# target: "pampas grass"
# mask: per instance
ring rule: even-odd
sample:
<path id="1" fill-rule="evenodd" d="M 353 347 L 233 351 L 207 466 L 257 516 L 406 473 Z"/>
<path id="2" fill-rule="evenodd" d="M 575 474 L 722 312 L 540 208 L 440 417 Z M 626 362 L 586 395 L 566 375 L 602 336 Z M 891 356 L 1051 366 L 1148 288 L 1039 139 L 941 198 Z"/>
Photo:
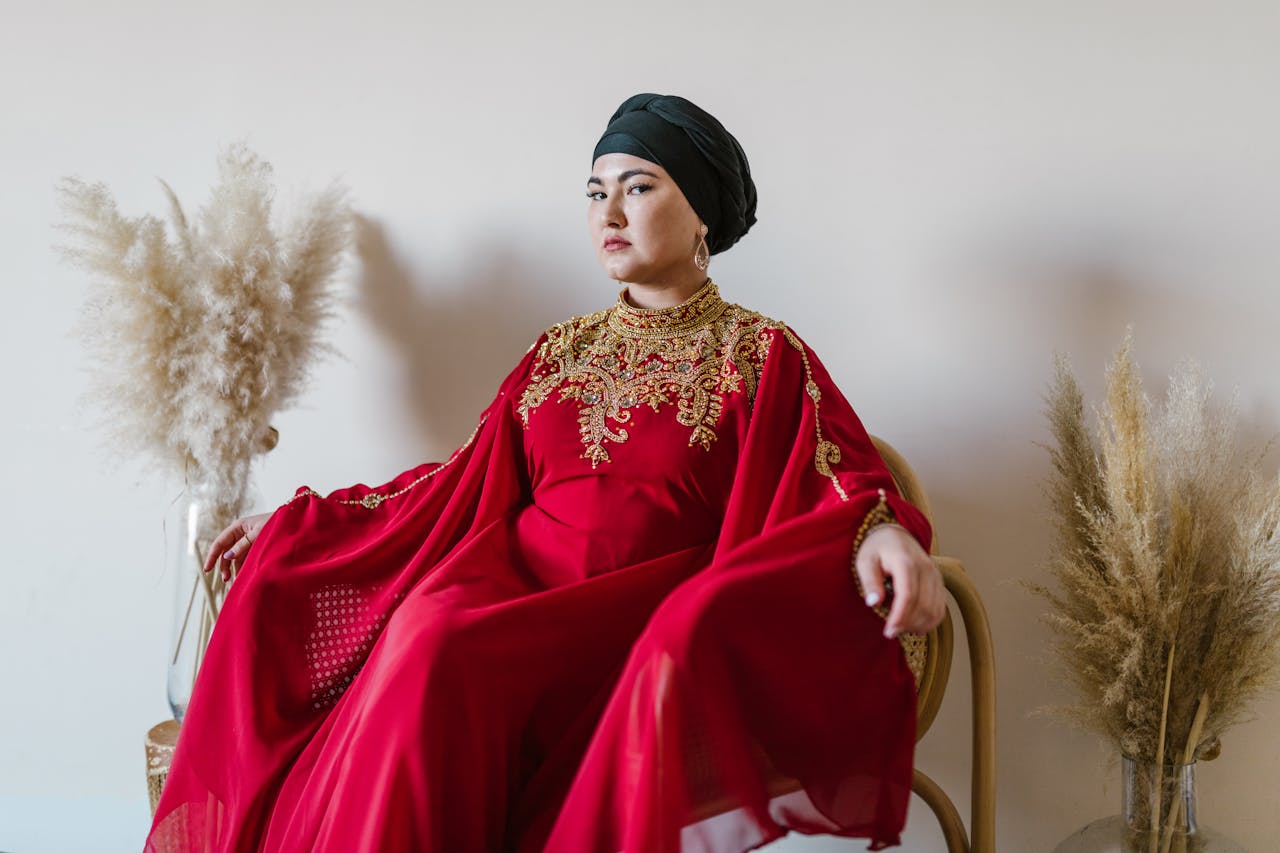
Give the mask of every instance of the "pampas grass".
<path id="1" fill-rule="evenodd" d="M 1154 406 L 1143 390 L 1139 370 L 1131 358 L 1132 330 L 1106 372 L 1106 405 L 1097 415 L 1096 440 L 1085 427 L 1083 396 L 1065 359 L 1059 355 L 1046 410 L 1056 446 L 1048 448 L 1053 464 L 1046 485 L 1056 527 L 1047 568 L 1058 588 L 1032 582 L 1026 585 L 1050 604 L 1044 619 L 1054 629 L 1056 658 L 1079 695 L 1075 705 L 1041 707 L 1038 711 L 1057 714 L 1116 743 L 1123 753 L 1164 770 L 1169 755 L 1185 763 L 1215 752 L 1223 731 L 1242 719 L 1257 694 L 1275 686 L 1280 672 L 1280 478 L 1257 473 L 1266 448 L 1250 455 L 1238 448 L 1236 399 L 1218 408 L 1211 400 L 1212 385 L 1193 362 L 1183 362 L 1173 376 L 1163 406 Z"/>
<path id="2" fill-rule="evenodd" d="M 237 142 L 220 153 L 218 181 L 194 223 L 189 221 L 172 189 L 161 179 L 174 238 L 169 240 L 162 222 L 151 214 L 132 219 L 121 215 L 106 186 L 65 176 L 56 188 L 66 218 L 54 226 L 72 236 L 73 243 L 54 246 L 64 258 L 90 272 L 93 284 L 78 328 L 92 354 L 93 384 L 86 399 L 111 437 L 110 448 L 122 454 L 137 454 L 193 483 L 205 484 L 215 497 L 215 523 L 227 524 L 243 510 L 251 455 L 275 445 L 270 418 L 299 395 L 314 356 L 335 350 L 318 338 L 322 322 L 332 314 L 332 280 L 353 232 L 344 189 L 336 183 L 311 197 L 304 211 L 277 233 L 271 223 L 272 167 Z"/>
<path id="3" fill-rule="evenodd" d="M 278 436 L 269 420 L 300 394 L 314 356 L 338 351 L 319 339 L 322 323 L 333 314 L 332 284 L 355 231 L 344 188 L 336 182 L 307 199 L 303 210 L 277 232 L 272 223 L 272 167 L 238 142 L 218 156 L 218 179 L 209 201 L 190 222 L 171 187 L 162 180 L 173 238 L 167 236 L 163 222 L 153 216 L 123 217 L 105 185 L 65 176 L 56 188 L 65 218 L 54 226 L 72 238 L 54 249 L 90 274 L 92 284 L 78 326 L 91 356 L 92 383 L 85 400 L 108 435 L 107 447 L 119 456 L 137 454 L 151 465 L 180 475 L 192 495 L 207 505 L 194 532 L 191 590 L 177 633 L 172 665 L 185 653 L 197 670 L 227 588 L 219 572 L 200 571 L 212 539 L 245 510 L 252 455 L 272 449 Z"/>

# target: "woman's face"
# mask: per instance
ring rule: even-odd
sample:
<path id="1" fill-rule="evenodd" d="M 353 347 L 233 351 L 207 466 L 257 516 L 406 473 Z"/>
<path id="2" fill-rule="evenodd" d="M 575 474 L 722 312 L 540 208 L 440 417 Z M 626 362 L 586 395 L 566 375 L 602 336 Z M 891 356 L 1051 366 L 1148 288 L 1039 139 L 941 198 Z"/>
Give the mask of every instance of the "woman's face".
<path id="1" fill-rule="evenodd" d="M 662 167 L 648 160 L 626 153 L 607 153 L 596 159 L 587 186 L 589 231 L 600 263 L 611 278 L 628 283 L 660 283 L 685 279 L 693 272 L 698 272 L 692 260 L 699 242 L 701 221 L 675 182 Z M 607 241 L 624 241 L 608 246 Z"/>

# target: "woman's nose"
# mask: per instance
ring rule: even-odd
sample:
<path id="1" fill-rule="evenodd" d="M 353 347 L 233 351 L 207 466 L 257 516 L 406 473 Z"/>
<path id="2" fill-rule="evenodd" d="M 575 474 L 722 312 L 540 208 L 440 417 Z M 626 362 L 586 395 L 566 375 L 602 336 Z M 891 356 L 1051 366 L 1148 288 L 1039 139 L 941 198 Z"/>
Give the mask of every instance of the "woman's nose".
<path id="1" fill-rule="evenodd" d="M 602 212 L 603 221 L 606 226 L 615 226 L 622 227 L 625 223 L 625 216 L 622 207 L 622 202 L 619 194 L 614 193 L 607 198 L 601 208 Z"/>

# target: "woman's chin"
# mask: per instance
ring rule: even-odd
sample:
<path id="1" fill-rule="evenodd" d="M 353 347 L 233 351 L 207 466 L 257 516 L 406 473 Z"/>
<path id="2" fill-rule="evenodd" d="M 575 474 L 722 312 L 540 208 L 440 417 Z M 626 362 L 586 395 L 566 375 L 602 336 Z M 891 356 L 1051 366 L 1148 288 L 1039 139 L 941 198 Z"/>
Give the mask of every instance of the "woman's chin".
<path id="1" fill-rule="evenodd" d="M 619 258 L 606 258 L 601 260 L 603 268 L 610 278 L 619 281 L 636 281 L 636 274 L 641 271 L 641 265 Z"/>

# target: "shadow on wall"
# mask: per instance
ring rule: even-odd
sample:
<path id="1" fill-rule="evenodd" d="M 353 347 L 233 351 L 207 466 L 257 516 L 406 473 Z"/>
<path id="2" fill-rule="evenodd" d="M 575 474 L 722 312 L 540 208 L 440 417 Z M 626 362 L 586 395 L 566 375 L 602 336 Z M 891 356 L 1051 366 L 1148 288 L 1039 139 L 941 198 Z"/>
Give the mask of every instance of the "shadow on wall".
<path id="1" fill-rule="evenodd" d="M 357 303 L 375 327 L 399 355 L 405 370 L 405 398 L 422 440 L 458 444 L 474 429 L 479 413 L 491 401 L 499 385 L 544 328 L 569 316 L 563 287 L 559 284 L 568 278 L 511 251 L 486 247 L 466 254 L 479 260 L 464 280 L 448 284 L 417 282 L 395 253 L 379 223 L 357 213 L 356 250 L 362 266 Z"/>
<path id="2" fill-rule="evenodd" d="M 1101 403 L 1107 365 L 1121 345 L 1126 324 L 1134 323 L 1134 356 L 1153 402 L 1163 398 L 1170 374 L 1182 357 L 1195 357 L 1215 385 L 1213 400 L 1224 404 L 1237 384 L 1242 390 L 1238 436 L 1242 447 L 1260 448 L 1276 433 L 1277 419 L 1261 359 L 1272 362 L 1278 353 L 1257 352 L 1258 344 L 1269 340 L 1270 311 L 1233 305 L 1217 294 L 1170 292 L 1103 267 L 1041 271 L 1006 277 L 995 287 L 964 289 L 964 299 L 987 307 L 964 334 L 977 340 L 1007 341 L 1021 362 L 1001 374 L 1008 383 L 989 409 L 980 403 L 990 377 L 983 372 L 972 384 L 973 406 L 949 409 L 939 444 L 932 448 L 924 438 L 917 467 L 936 514 L 940 552 L 963 559 L 982 596 L 990 618 L 996 651 L 998 751 L 998 839 L 1013 849 L 1044 849 L 1092 819 L 1119 811 L 1119 755 L 1099 737 L 1069 728 L 1056 717 L 1029 716 L 1036 706 L 1074 702 L 1075 696 L 1059 676 L 1049 655 L 1050 630 L 1038 620 L 1045 603 L 1021 588 L 1018 579 L 1049 580 L 1043 566 L 1052 533 L 1042 483 L 1050 468 L 1049 432 L 1042 401 L 1053 375 L 1053 350 L 1067 354 L 1085 395 L 1086 410 Z M 966 642 L 959 633 L 944 708 L 921 744 L 921 753 L 942 767 L 936 777 L 952 793 L 963 814 L 968 810 L 969 669 Z M 1247 760 L 1247 748 L 1227 733 L 1222 760 Z M 1026 831 L 1028 815 L 1035 816 L 1042 837 L 1015 838 L 1015 825 Z M 1271 447 L 1262 470 L 1275 472 L 1280 446 Z M 1224 328 L 1239 340 L 1223 340 Z"/>

